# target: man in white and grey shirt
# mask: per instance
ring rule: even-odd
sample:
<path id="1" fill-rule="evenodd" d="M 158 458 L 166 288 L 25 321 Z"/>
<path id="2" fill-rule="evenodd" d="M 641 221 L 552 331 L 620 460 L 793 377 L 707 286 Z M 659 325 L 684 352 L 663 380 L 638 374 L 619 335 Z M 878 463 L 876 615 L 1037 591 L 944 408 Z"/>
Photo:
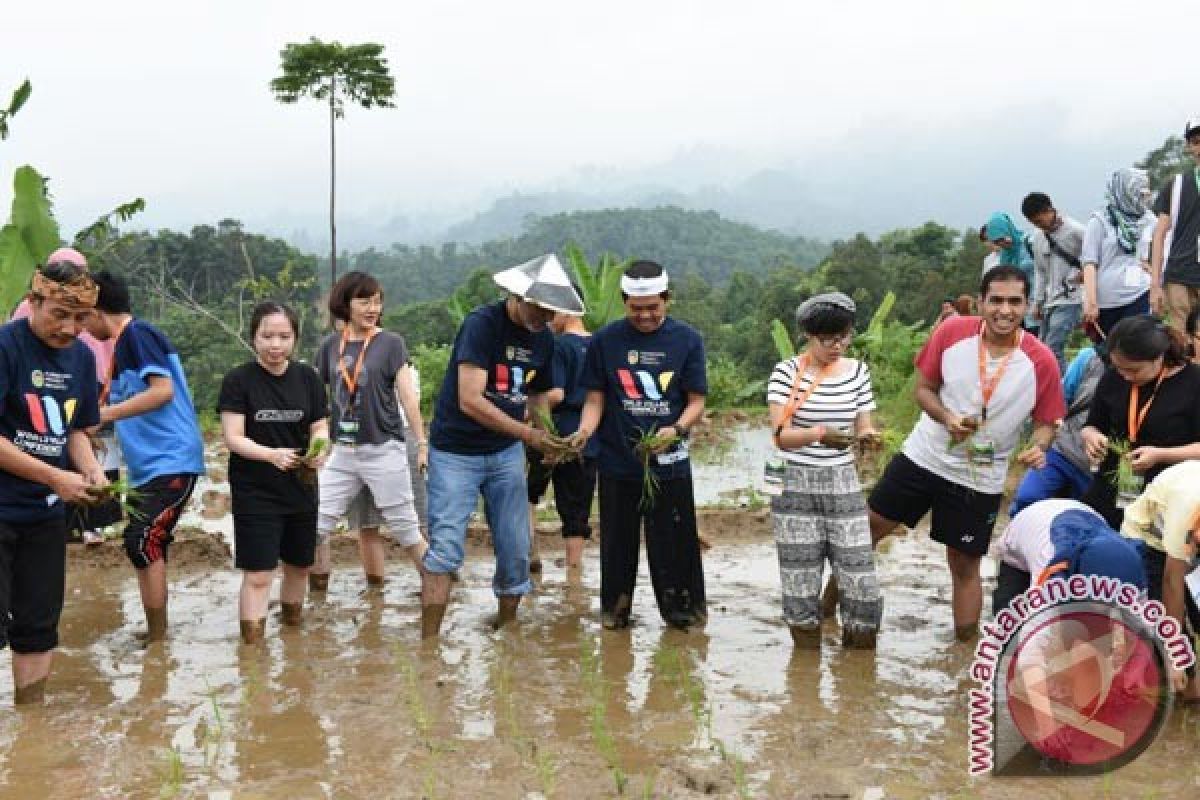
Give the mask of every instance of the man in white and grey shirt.
<path id="1" fill-rule="evenodd" d="M 1071 332 L 1079 324 L 1082 314 L 1082 278 L 1080 254 L 1082 250 L 1085 227 L 1076 220 L 1059 214 L 1046 194 L 1035 192 L 1027 195 L 1022 204 L 1022 213 L 1037 229 L 1029 238 L 1037 276 L 1035 293 L 1031 300 L 1034 316 L 1040 320 L 1041 339 L 1050 348 L 1058 362 L 1060 374 L 1065 372 L 1064 348 Z"/>

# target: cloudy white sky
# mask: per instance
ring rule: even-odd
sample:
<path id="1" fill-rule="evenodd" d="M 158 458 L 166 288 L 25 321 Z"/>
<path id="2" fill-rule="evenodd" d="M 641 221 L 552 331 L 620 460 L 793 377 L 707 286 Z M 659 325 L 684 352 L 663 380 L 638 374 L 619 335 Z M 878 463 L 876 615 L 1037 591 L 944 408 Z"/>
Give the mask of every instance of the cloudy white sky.
<path id="1" fill-rule="evenodd" d="M 327 122 L 319 103 L 280 106 L 267 90 L 284 43 L 319 38 L 383 43 L 398 85 L 395 110 L 350 111 L 339 129 L 339 202 L 348 215 L 470 214 L 498 194 L 580 184 L 590 167 L 609 175 L 651 173 L 665 163 L 691 165 L 664 173 L 680 183 L 717 182 L 772 165 L 852 172 L 867 169 L 897 198 L 913 194 L 911 172 L 889 185 L 892 164 L 944 157 L 971 170 L 967 184 L 984 184 L 1025 164 L 1053 165 L 1056 153 L 1077 149 L 1106 169 L 1142 155 L 1200 108 L 1195 52 L 1200 10 L 1195 2 L 1160 2 L 1135 13 L 1133 5 L 1098 2 L 991 2 L 987 0 L 843 0 L 837 3 L 688 0 L 616 0 L 589 4 L 547 0 L 366 2 L 359 0 L 210 0 L 186 3 L 115 0 L 104 2 L 7 3 L 0 22 L 0 97 L 29 76 L 35 93 L 0 149 L 0 176 L 27 162 L 51 176 L 60 211 L 71 226 L 134 194 L 148 199 L 144 225 L 182 227 L 227 216 L 278 226 L 281 220 L 321 219 L 327 182 Z"/>

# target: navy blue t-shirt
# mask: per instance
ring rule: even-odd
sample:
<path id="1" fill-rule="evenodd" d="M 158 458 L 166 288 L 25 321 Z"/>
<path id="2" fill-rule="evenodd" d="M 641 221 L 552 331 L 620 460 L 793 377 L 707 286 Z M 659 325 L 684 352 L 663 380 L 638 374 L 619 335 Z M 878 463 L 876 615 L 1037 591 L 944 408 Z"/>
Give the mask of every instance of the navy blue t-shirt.
<path id="1" fill-rule="evenodd" d="M 526 416 L 527 394 L 547 391 L 550 387 L 550 363 L 555 340 L 549 329 L 534 333 L 512 322 L 505 309 L 505 300 L 475 309 L 467 316 L 457 334 L 437 401 L 430 433 L 430 444 L 439 450 L 464 455 L 478 455 L 496 453 L 514 444 L 515 439 L 482 426 L 459 410 L 458 365 L 465 363 L 484 369 L 487 374 L 485 397 L 514 420 L 523 421 Z"/>
<path id="2" fill-rule="evenodd" d="M 70 468 L 67 444 L 70 431 L 92 427 L 99 423 L 98 388 L 94 356 L 87 346 L 77 340 L 65 349 L 52 348 L 37 338 L 30 328 L 28 319 L 20 319 L 0 327 L 0 434 L 24 452 L 60 469 Z M 46 486 L 0 471 L 0 520 L 11 523 L 35 522 L 63 513 L 63 503 Z"/>
<path id="3" fill-rule="evenodd" d="M 581 380 L 585 357 L 591 336 L 571 333 L 565 333 L 556 337 L 550 371 L 552 388 L 563 389 L 564 398 L 554 409 L 552 415 L 559 434 L 565 437 L 577 431 L 581 420 L 581 412 L 587 396 L 587 389 L 582 386 Z M 585 456 L 592 457 L 596 456 L 597 444 L 590 440 L 584 452 Z"/>
<path id="4" fill-rule="evenodd" d="M 643 467 L 634 450 L 639 432 L 668 427 L 678 420 L 686 405 L 688 393 L 707 394 L 707 381 L 703 338 L 692 327 L 668 317 L 656 332 L 648 334 L 639 333 L 625 318 L 607 325 L 594 335 L 587 351 L 581 382 L 584 390 L 602 390 L 605 396 L 604 413 L 595 436 L 599 446 L 598 471 L 607 476 L 620 479 L 640 479 Z M 654 471 L 660 479 L 684 478 L 690 471 L 687 442 L 683 441 L 672 449 L 651 459 Z"/>

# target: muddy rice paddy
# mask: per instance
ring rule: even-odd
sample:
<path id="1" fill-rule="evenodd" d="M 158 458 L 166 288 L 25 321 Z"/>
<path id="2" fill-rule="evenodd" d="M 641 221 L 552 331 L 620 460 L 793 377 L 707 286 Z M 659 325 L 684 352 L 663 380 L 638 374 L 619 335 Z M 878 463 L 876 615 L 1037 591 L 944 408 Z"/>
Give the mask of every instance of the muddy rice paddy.
<path id="1" fill-rule="evenodd" d="M 490 561 L 478 542 L 455 592 L 442 643 L 430 647 L 419 642 L 417 580 L 409 565 L 396 558 L 386 588 L 368 592 L 353 562 L 353 542 L 343 539 L 329 593 L 310 602 L 303 631 L 282 632 L 273 616 L 264 648 L 238 645 L 235 573 L 220 539 L 195 535 L 179 548 L 174 571 L 170 642 L 144 650 L 134 636 L 140 622 L 136 585 L 115 544 L 97 550 L 72 549 L 62 646 L 43 709 L 11 711 L 8 686 L 0 702 L 0 797 L 411 798 L 773 797 L 820 798 L 1194 797 L 1200 792 L 1198 719 L 1178 711 L 1150 752 L 1112 776 L 1091 779 L 967 779 L 964 699 L 970 648 L 951 642 L 947 579 L 940 550 L 918 533 L 897 540 L 880 560 L 888 605 L 877 654 L 840 649 L 835 623 L 829 623 L 822 651 L 794 652 L 779 617 L 775 555 L 763 512 L 708 514 L 704 530 L 716 546 L 705 556 L 711 607 L 707 629 L 685 633 L 664 629 L 648 591 L 639 592 L 631 631 L 603 632 L 597 616 L 598 566 L 593 546 L 579 581 L 567 581 L 553 537 L 544 538 L 545 571 L 514 630 L 491 631 Z"/>

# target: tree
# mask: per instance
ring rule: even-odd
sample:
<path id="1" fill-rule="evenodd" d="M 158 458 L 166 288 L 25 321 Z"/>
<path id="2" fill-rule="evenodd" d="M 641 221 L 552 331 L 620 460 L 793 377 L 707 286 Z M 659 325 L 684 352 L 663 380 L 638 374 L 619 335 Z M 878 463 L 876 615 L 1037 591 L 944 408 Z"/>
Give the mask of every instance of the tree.
<path id="1" fill-rule="evenodd" d="M 1162 145 L 1146 154 L 1146 156 L 1134 166 L 1147 170 L 1149 186 L 1156 191 L 1161 189 L 1178 173 L 1190 166 L 1191 160 L 1186 151 L 1182 137 L 1176 136 L 1169 136 Z"/>
<path id="2" fill-rule="evenodd" d="M 345 46 L 337 42 L 323 42 L 313 37 L 306 43 L 290 43 L 280 52 L 282 74 L 271 81 L 270 87 L 279 103 L 294 103 L 306 96 L 328 102 L 330 126 L 330 194 L 329 203 L 331 284 L 337 280 L 335 208 L 336 167 L 335 122 L 344 116 L 346 102 L 350 101 L 368 109 L 375 107 L 394 108 L 395 85 L 380 44 L 370 43 Z"/>

